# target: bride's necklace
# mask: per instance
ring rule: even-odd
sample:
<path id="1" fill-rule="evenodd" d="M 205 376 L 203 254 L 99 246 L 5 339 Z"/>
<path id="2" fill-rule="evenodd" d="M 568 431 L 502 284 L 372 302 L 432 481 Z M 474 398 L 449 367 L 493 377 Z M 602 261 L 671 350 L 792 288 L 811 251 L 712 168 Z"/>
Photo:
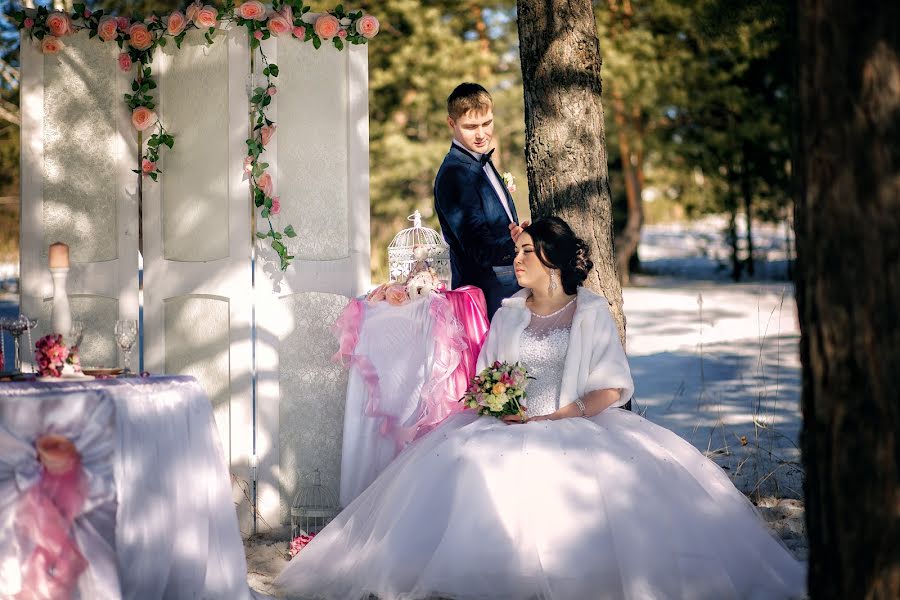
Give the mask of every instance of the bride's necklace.
<path id="1" fill-rule="evenodd" d="M 573 297 L 564 305 L 557 310 L 545 315 L 536 313 L 530 306 L 529 309 L 533 317 L 540 320 L 539 323 L 539 328 L 543 331 L 553 330 L 558 328 L 557 326 L 565 312 L 575 301 L 577 297 Z"/>

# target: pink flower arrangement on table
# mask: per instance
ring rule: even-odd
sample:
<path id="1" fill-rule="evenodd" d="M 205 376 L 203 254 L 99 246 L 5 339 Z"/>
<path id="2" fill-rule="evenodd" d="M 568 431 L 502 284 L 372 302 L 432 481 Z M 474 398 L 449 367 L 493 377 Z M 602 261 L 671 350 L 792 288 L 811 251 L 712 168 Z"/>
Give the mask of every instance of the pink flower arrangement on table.
<path id="1" fill-rule="evenodd" d="M 63 336 L 60 334 L 48 334 L 37 341 L 35 348 L 35 359 L 38 367 L 38 371 L 41 376 L 60 377 L 66 361 L 69 356 L 69 351 L 63 342 Z"/>

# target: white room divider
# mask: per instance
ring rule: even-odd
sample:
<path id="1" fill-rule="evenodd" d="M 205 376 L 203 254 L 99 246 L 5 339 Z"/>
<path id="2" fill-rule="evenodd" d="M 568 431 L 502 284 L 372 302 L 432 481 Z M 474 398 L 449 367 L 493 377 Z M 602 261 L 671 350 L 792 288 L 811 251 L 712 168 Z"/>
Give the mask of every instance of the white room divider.
<path id="1" fill-rule="evenodd" d="M 127 108 L 120 99 L 130 88 L 131 78 L 120 71 L 115 63 L 118 50 L 114 44 L 102 45 L 89 39 L 86 31 L 68 37 L 66 51 L 57 55 L 44 55 L 30 42 L 21 43 L 21 232 L 20 236 L 21 276 L 21 312 L 39 320 L 34 340 L 50 331 L 50 309 L 53 286 L 47 266 L 48 245 L 59 240 L 69 245 L 71 265 L 67 283 L 74 318 L 86 321 L 82 358 L 85 364 L 112 365 L 118 361 L 113 332 L 116 319 L 138 319 L 138 180 L 134 173 L 137 139 Z M 25 360 L 32 361 L 27 348 L 22 352 Z"/>
<path id="2" fill-rule="evenodd" d="M 154 59 L 156 111 L 177 143 L 161 154 L 159 183 L 145 178 L 142 186 L 144 367 L 152 373 L 195 375 L 210 397 L 232 473 L 243 533 L 249 533 L 254 523 L 250 500 L 257 478 L 256 524 L 261 532 L 286 522 L 288 506 L 304 474 L 319 469 L 324 483 L 338 493 L 345 372 L 330 360 L 338 346 L 329 330 L 349 299 L 365 291 L 369 283 L 369 240 L 367 46 L 349 46 L 341 52 L 327 44 L 319 49 L 290 37 L 266 39 L 263 48 L 270 62 L 279 64 L 278 92 L 266 112 L 278 127 L 261 160 L 269 163 L 282 211 L 272 218 L 278 230 L 291 223 L 298 236 L 285 240 L 294 260 L 285 272 L 267 242 L 256 240 L 253 230 L 268 231 L 253 207 L 243 166 L 250 126 L 247 92 L 260 83 L 251 79 L 247 30 L 236 27 L 216 33 L 215 43 L 207 45 L 198 31 L 189 32 L 179 51 L 171 45 L 157 49 Z M 27 40 L 22 44 L 23 144 L 22 309 L 48 325 L 51 286 L 46 264 L 46 246 L 57 240 L 71 244 L 73 264 L 69 289 L 76 315 L 87 319 L 86 364 L 113 364 L 116 359 L 112 330 L 115 319 L 138 317 L 138 175 L 138 139 L 121 96 L 130 90 L 131 76 L 117 70 L 115 44 L 101 44 L 81 32 L 67 38 L 63 53 L 44 56 Z"/>

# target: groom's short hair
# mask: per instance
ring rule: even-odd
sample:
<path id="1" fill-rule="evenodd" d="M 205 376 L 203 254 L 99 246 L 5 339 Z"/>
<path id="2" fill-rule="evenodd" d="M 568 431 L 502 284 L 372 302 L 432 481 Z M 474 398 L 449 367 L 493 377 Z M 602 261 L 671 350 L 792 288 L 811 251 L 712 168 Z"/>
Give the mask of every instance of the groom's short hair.
<path id="1" fill-rule="evenodd" d="M 476 83 L 465 82 L 457 86 L 447 99 L 448 114 L 452 119 L 457 119 L 471 111 L 479 113 L 492 109 L 492 98 L 485 88 Z"/>

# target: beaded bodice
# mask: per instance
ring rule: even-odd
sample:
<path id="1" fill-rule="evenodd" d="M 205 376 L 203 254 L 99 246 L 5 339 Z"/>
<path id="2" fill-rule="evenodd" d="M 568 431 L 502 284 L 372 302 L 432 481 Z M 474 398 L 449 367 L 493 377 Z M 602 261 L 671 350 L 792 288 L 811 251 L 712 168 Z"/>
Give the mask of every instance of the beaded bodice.
<path id="1" fill-rule="evenodd" d="M 574 312 L 574 301 L 553 315 L 543 316 L 532 314 L 531 321 L 522 334 L 519 351 L 521 363 L 526 366 L 531 377 L 526 389 L 526 403 L 528 417 L 534 417 L 549 414 L 558 409 L 558 401 L 563 372 L 563 367 L 568 347 L 572 316 Z"/>

